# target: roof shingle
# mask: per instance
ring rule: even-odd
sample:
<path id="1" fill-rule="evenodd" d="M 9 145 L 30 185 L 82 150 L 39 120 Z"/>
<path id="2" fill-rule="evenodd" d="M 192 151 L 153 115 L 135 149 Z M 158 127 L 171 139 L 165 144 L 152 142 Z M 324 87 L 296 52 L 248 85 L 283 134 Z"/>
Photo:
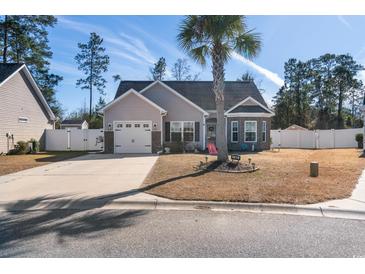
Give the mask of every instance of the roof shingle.
<path id="1" fill-rule="evenodd" d="M 162 81 L 167 85 L 200 107 L 205 110 L 213 110 L 216 108 L 214 95 L 212 89 L 212 81 Z M 262 104 L 267 107 L 267 105 L 253 81 L 226 81 L 224 90 L 225 100 L 225 109 L 227 110 L 246 98 L 250 96 Z M 121 81 L 114 99 L 117 98 L 132 88 L 139 92 L 154 81 Z"/>
<path id="2" fill-rule="evenodd" d="M 64 120 L 60 123 L 62 124 L 66 124 L 71 125 L 69 124 L 77 125 L 81 125 L 84 121 L 85 120 L 73 119 L 68 119 Z"/>
<path id="3" fill-rule="evenodd" d="M 20 63 L 9 63 L 7 64 L 0 64 L 0 84 L 4 81 L 24 64 Z"/>

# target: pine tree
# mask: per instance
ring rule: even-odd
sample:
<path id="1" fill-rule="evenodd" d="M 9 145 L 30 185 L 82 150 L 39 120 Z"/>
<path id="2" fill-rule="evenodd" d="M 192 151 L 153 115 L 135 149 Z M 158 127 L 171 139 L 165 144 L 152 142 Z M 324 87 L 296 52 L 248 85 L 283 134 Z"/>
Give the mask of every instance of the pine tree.
<path id="1" fill-rule="evenodd" d="M 152 80 L 158 80 L 162 81 L 165 76 L 166 72 L 166 62 L 164 57 L 162 57 L 158 60 L 159 61 L 155 63 L 153 68 L 150 68 L 150 72 L 152 76 Z"/>
<path id="2" fill-rule="evenodd" d="M 95 87 L 101 95 L 105 95 L 104 90 L 106 81 L 102 74 L 108 70 L 109 60 L 109 56 L 105 54 L 105 48 L 101 46 L 103 45 L 103 39 L 93 31 L 90 35 L 89 41 L 86 43 L 77 43 L 80 50 L 80 52 L 74 57 L 78 65 L 78 69 L 84 73 L 85 77 L 80 79 L 76 81 L 76 86 L 89 90 L 90 95 L 89 112 L 90 119 L 92 115 L 92 106 L 93 88 Z"/>
<path id="3" fill-rule="evenodd" d="M 53 16 L 30 16 L 6 15 L 0 17 L 0 51 L 2 59 L 2 63 L 25 63 L 34 77 L 51 108 L 57 117 L 61 114 L 60 104 L 55 100 L 55 88 L 63 77 L 50 73 L 50 60 L 52 57 L 52 52 L 48 44 L 48 32 L 47 28 L 54 27 L 58 19 Z"/>

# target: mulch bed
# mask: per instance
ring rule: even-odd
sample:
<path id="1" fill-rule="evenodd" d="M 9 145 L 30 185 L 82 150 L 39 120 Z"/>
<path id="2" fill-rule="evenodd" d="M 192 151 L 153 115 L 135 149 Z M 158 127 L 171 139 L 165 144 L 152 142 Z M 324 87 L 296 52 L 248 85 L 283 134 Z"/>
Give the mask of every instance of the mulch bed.
<path id="1" fill-rule="evenodd" d="M 226 162 L 216 161 L 212 161 L 207 163 L 203 163 L 201 162 L 197 169 L 204 170 L 218 172 L 236 173 L 240 173 L 253 172 L 258 170 L 258 167 L 254 164 L 250 164 L 241 162 L 231 161 Z"/>

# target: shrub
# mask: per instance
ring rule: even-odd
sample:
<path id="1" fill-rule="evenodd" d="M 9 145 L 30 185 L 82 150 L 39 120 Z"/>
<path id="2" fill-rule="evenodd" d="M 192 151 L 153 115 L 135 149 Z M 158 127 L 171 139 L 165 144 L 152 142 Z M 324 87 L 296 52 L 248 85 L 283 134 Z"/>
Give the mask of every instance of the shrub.
<path id="1" fill-rule="evenodd" d="M 355 135 L 355 140 L 356 140 L 358 144 L 358 148 L 363 148 L 363 134 L 361 133 L 359 133 Z"/>
<path id="2" fill-rule="evenodd" d="M 32 153 L 36 153 L 40 151 L 40 145 L 39 141 L 38 141 L 33 138 L 28 142 L 32 144 Z"/>
<path id="3" fill-rule="evenodd" d="M 18 154 L 25 154 L 30 151 L 27 150 L 29 150 L 28 143 L 24 141 L 19 141 L 18 140 L 17 145 Z"/>
<path id="4" fill-rule="evenodd" d="M 190 152 L 190 153 L 195 151 L 195 144 L 193 142 L 189 142 L 185 144 L 185 148 L 184 148 L 186 152 Z"/>
<path id="5" fill-rule="evenodd" d="M 164 144 L 164 146 L 170 148 L 170 153 L 182 153 L 184 149 L 183 144 L 182 142 L 172 142 L 170 143 Z"/>

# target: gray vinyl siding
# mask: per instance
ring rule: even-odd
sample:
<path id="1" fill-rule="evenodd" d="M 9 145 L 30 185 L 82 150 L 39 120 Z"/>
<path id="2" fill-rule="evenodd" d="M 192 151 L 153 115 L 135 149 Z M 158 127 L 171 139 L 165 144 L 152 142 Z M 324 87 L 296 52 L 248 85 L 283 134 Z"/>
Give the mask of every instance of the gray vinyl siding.
<path id="1" fill-rule="evenodd" d="M 7 144 L 6 133 L 14 134 L 14 144 L 18 141 L 27 141 L 33 138 L 38 140 L 44 143 L 43 137 L 45 129 L 53 129 L 53 122 L 49 120 L 43 106 L 39 100 L 25 75 L 20 71 L 11 78 L 0 87 L 0 152 L 7 153 Z M 28 117 L 28 123 L 20 123 L 18 120 L 19 117 Z"/>
<path id="2" fill-rule="evenodd" d="M 265 118 L 245 117 L 228 117 L 227 120 L 227 138 L 228 146 L 229 150 L 238 151 L 240 150 L 240 145 L 245 143 L 244 138 L 244 125 L 245 121 L 257 121 L 257 142 L 254 143 L 247 143 L 250 148 L 252 144 L 254 144 L 257 150 L 265 150 L 270 148 L 270 138 L 271 122 L 271 118 Z M 231 121 L 238 121 L 238 142 L 236 143 L 231 142 Z M 266 142 L 262 142 L 262 122 L 266 120 Z"/>
<path id="3" fill-rule="evenodd" d="M 154 131 L 161 131 L 161 118 L 160 111 L 136 95 L 131 93 L 126 97 L 116 103 L 104 112 L 104 129 L 108 131 L 108 125 L 110 122 L 113 126 L 113 121 L 134 120 L 152 121 L 153 124 L 157 124 L 157 127 L 152 129 Z"/>
<path id="4" fill-rule="evenodd" d="M 190 121 L 199 122 L 200 128 L 199 130 L 200 138 L 198 143 L 201 147 L 203 144 L 203 130 L 204 122 L 203 113 L 195 107 L 191 105 L 184 100 L 178 96 L 174 94 L 169 90 L 160 84 L 157 84 L 152 87 L 144 92 L 143 95 L 167 111 L 167 115 L 163 119 L 164 122 L 175 121 Z M 163 133 L 164 131 L 164 123 L 163 125 Z"/>

